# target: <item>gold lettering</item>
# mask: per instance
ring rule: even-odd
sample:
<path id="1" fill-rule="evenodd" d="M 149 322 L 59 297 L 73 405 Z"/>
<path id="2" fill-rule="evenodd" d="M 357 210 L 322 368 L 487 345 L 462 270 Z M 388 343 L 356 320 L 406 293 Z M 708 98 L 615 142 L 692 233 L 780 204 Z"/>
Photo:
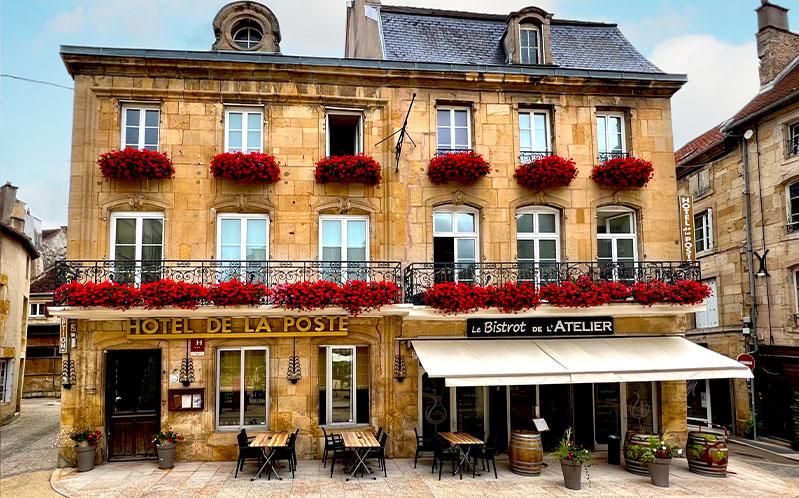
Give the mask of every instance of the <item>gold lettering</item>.
<path id="1" fill-rule="evenodd" d="M 166 318 L 160 318 L 159 320 L 158 318 L 159 326 L 159 333 L 164 334 L 168 333 L 169 329 L 170 321 L 170 319 Z"/>
<path id="2" fill-rule="evenodd" d="M 141 329 L 143 333 L 148 334 L 154 334 L 158 332 L 158 321 L 154 319 L 149 318 L 145 319 L 141 322 Z"/>
<path id="3" fill-rule="evenodd" d="M 319 331 L 323 331 L 325 327 L 324 321 L 324 317 L 318 316 L 314 318 L 314 325 L 315 323 L 314 331 L 319 332 Z"/>
<path id="4" fill-rule="evenodd" d="M 232 324 L 231 326 L 232 319 L 229 317 L 227 317 L 222 319 L 222 333 L 231 333 L 232 331 Z"/>
<path id="5" fill-rule="evenodd" d="M 135 320 L 128 320 L 128 330 L 129 335 L 137 335 L 141 334 L 141 320 L 137 319 L 133 319 Z"/>
<path id="6" fill-rule="evenodd" d="M 289 330 L 295 323 L 295 319 L 291 317 L 284 317 L 284 325 L 283 332 L 289 332 Z"/>
<path id="7" fill-rule="evenodd" d="M 311 322 L 310 318 L 306 317 L 301 317 L 296 320 L 297 326 L 297 330 L 300 332 L 307 332 L 311 327 Z"/>
<path id="8" fill-rule="evenodd" d="M 171 333 L 174 334 L 182 334 L 184 331 L 183 327 L 185 322 L 181 319 L 172 319 L 171 322 Z"/>
<path id="9" fill-rule="evenodd" d="M 245 317 L 244 320 L 244 332 L 246 333 L 250 333 L 255 331 L 251 328 L 251 325 L 250 318 Z"/>
<path id="10" fill-rule="evenodd" d="M 269 323 L 267 317 L 261 317 L 256 327 L 255 331 L 256 333 L 263 332 L 271 333 L 272 331 Z"/>
<path id="11" fill-rule="evenodd" d="M 183 318 L 183 329 L 184 333 L 188 333 L 189 334 L 194 333 L 194 332 L 190 327 L 188 318 Z"/>
<path id="12" fill-rule="evenodd" d="M 220 331 L 222 327 L 221 320 L 217 318 L 207 318 L 207 329 L 208 333 L 216 333 Z"/>
<path id="13" fill-rule="evenodd" d="M 335 323 L 336 317 L 332 316 L 328 316 L 329 326 L 329 330 L 331 331 L 335 330 Z"/>
<path id="14" fill-rule="evenodd" d="M 348 329 L 348 317 L 344 316 L 340 316 L 342 317 L 339 317 L 339 324 L 338 331 L 347 331 Z"/>

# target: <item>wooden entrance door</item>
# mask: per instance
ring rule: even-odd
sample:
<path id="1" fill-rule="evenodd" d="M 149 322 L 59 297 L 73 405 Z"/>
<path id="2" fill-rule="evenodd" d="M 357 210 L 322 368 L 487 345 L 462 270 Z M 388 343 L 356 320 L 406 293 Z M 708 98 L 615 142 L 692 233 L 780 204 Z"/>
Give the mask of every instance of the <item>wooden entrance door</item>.
<path id="1" fill-rule="evenodd" d="M 107 352 L 106 389 L 108 456 L 109 460 L 155 458 L 151 437 L 160 430 L 161 350 L 121 350 Z"/>

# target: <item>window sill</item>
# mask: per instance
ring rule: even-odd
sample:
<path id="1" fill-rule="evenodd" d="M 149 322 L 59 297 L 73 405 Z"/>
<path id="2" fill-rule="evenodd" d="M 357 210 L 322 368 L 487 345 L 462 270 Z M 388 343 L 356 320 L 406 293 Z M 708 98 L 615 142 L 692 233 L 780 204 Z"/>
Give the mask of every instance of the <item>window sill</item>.
<path id="1" fill-rule="evenodd" d="M 715 248 L 711 248 L 706 250 L 699 252 L 696 253 L 696 258 L 700 258 L 710 256 L 714 254 L 715 252 Z"/>
<path id="2" fill-rule="evenodd" d="M 713 191 L 712 189 L 708 189 L 698 193 L 691 193 L 691 194 L 694 198 L 694 202 L 699 201 L 709 197 L 713 195 Z"/>

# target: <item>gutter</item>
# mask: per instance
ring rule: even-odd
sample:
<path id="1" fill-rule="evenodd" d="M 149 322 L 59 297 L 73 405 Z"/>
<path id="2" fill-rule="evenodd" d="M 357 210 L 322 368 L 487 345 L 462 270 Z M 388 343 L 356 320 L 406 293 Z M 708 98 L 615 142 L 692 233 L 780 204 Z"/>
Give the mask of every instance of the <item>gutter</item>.
<path id="1" fill-rule="evenodd" d="M 769 113 L 782 107 L 786 104 L 798 98 L 799 96 L 799 92 L 795 92 L 780 99 L 759 110 L 736 121 L 732 121 L 720 127 L 722 132 L 727 132 L 751 120 L 753 120 L 761 116 Z"/>

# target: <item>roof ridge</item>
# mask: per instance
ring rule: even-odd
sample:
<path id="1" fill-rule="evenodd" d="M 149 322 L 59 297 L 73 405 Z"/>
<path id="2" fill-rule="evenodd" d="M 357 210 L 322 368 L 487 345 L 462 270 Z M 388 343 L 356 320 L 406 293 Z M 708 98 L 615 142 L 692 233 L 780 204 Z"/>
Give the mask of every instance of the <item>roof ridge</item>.
<path id="1" fill-rule="evenodd" d="M 775 85 L 783 79 L 795 69 L 799 63 L 799 54 L 793 60 L 774 77 L 771 81 L 760 87 L 756 96 L 766 92 L 772 90 Z"/>
<path id="2" fill-rule="evenodd" d="M 451 17 L 467 19 L 498 21 L 504 22 L 507 18 L 509 14 L 501 14 L 454 10 L 407 6 L 393 5 L 380 5 L 379 10 L 391 13 L 410 14 L 433 16 Z M 618 23 L 610 23 L 598 21 L 593 21 L 566 19 L 558 19 L 553 17 L 550 22 L 557 25 L 570 25 L 585 26 L 608 27 L 617 27 Z"/>

